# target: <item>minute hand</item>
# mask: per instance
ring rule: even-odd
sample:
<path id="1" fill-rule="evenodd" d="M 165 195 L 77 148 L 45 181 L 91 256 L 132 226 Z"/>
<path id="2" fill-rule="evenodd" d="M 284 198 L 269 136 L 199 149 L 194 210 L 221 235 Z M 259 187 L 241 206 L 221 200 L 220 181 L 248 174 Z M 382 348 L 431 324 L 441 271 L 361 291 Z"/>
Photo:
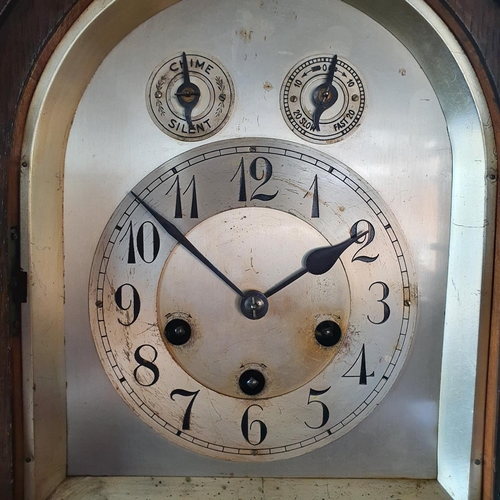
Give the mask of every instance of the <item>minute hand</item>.
<path id="1" fill-rule="evenodd" d="M 300 269 L 283 281 L 274 286 L 263 294 L 268 298 L 292 283 L 305 274 L 310 273 L 314 275 L 322 275 L 329 271 L 334 265 L 346 249 L 369 232 L 365 231 L 354 236 L 343 242 L 336 245 L 318 248 L 310 253 L 305 260 L 305 266 Z"/>
<path id="2" fill-rule="evenodd" d="M 174 238 L 177 242 L 183 246 L 215 274 L 236 292 L 239 296 L 244 297 L 244 293 L 205 257 L 175 226 L 133 192 L 131 193 L 138 202 L 145 207 L 148 212 L 153 216 L 168 234 Z"/>
<path id="3" fill-rule="evenodd" d="M 318 86 L 313 92 L 313 103 L 315 104 L 315 108 L 313 116 L 313 121 L 315 130 L 320 131 L 319 122 L 320 118 L 324 111 L 325 111 L 335 104 L 338 99 L 338 92 L 333 84 L 334 74 L 336 70 L 337 62 L 337 55 L 334 55 L 330 66 L 326 81 Z"/>

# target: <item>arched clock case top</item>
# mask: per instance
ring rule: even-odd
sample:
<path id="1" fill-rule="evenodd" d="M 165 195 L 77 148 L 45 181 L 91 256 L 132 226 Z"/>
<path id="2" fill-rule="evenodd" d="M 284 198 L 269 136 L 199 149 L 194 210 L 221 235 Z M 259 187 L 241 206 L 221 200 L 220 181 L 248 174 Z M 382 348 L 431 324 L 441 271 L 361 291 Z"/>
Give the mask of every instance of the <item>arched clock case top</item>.
<path id="1" fill-rule="evenodd" d="M 54 428 L 50 425 L 41 426 L 37 432 L 38 443 L 42 443 L 45 438 L 43 438 L 44 433 L 53 443 L 51 455 L 42 466 L 40 458 L 34 461 L 33 449 L 29 445 L 27 453 L 18 453 L 18 457 L 22 457 L 26 464 L 26 469 L 25 476 L 27 480 L 27 484 L 26 495 L 32 495 L 35 490 L 40 497 L 45 497 L 65 476 L 64 472 L 55 476 L 41 472 L 44 467 L 46 471 L 58 469 L 64 471 L 64 466 L 61 468 L 58 464 L 65 463 L 66 457 L 65 458 L 64 424 L 61 423 L 64 417 L 54 420 Z M 61 46 L 56 52 L 56 59 L 50 63 L 54 68 L 57 60 L 63 64 L 60 69 L 66 76 L 63 78 L 67 81 L 71 79 L 80 72 L 81 80 L 79 85 L 75 85 L 73 89 L 69 89 L 67 85 L 62 85 L 65 89 L 67 103 L 72 103 L 65 111 L 60 108 L 56 100 L 54 110 L 61 119 L 63 124 L 66 119 L 69 123 L 70 117 L 78 99 L 78 94 L 82 91 L 85 84 L 90 78 L 93 71 L 89 69 L 94 65 L 97 66 L 99 60 L 103 58 L 106 52 L 125 34 L 132 28 L 130 23 L 127 28 L 128 20 L 109 34 L 108 41 L 95 51 L 92 57 L 87 61 L 88 65 L 83 67 L 73 64 L 70 59 L 65 57 L 65 50 Z M 64 385 L 61 381 L 59 375 L 52 376 L 45 380 L 52 380 L 47 384 L 43 382 L 44 379 L 43 372 L 35 372 L 33 380 L 39 382 L 38 388 L 39 394 L 35 398 L 37 401 L 37 409 L 35 412 L 35 422 L 41 422 L 42 416 L 46 408 L 59 409 L 62 415 L 65 413 L 64 390 L 62 389 Z M 13 155 L 13 164 L 22 165 L 21 170 L 24 177 L 31 176 L 30 169 L 39 162 L 40 165 L 46 164 L 47 157 L 43 156 L 49 152 L 42 153 L 41 156 L 32 156 L 29 139 L 31 132 L 29 132 L 25 148 L 23 151 L 24 157 L 21 158 L 18 149 L 16 154 L 15 146 L 20 147 L 20 140 L 15 145 Z M 44 351 L 43 345 L 35 337 L 32 346 L 36 359 L 43 360 L 47 363 L 51 359 L 56 362 L 52 366 L 59 366 L 59 368 L 64 373 L 63 362 L 63 352 L 60 342 L 54 350 L 54 348 Z M 44 207 L 44 211 L 47 218 L 51 221 L 56 221 L 60 220 L 60 206 L 61 200 L 57 194 L 53 198 L 49 199 Z M 85 14 L 88 19 L 100 19 L 99 22 L 110 23 L 116 16 L 119 2 L 111 2 L 115 5 L 110 5 L 104 15 L 98 15 L 97 11 L 91 9 Z M 58 141 L 53 144 L 59 144 L 61 148 L 55 147 L 51 153 L 55 164 L 61 164 L 64 153 L 64 134 L 57 131 L 53 137 L 58 137 Z M 60 243 L 57 234 L 57 230 L 55 231 L 48 226 L 43 226 L 43 230 L 46 234 L 38 241 L 48 243 L 47 248 L 52 244 L 52 248 L 57 248 Z M 36 115 L 37 109 L 46 109 L 46 105 L 48 101 L 43 94 L 42 90 L 39 89 L 35 95 L 34 103 L 28 123 L 34 123 L 30 121 Z M 47 317 L 48 322 L 44 325 L 43 321 L 39 323 L 39 327 L 43 329 L 51 325 L 46 331 L 59 331 L 60 327 L 60 319 L 52 320 L 60 316 Z M 164 6 L 156 5 L 151 5 L 148 12 L 144 11 L 136 17 L 135 23 L 140 22 L 145 19 L 154 12 L 166 6 L 168 2 L 164 2 Z M 377 12 L 373 11 L 371 14 L 375 19 L 379 18 L 383 19 L 387 12 L 384 13 L 384 7 Z M 54 182 L 49 179 L 49 192 L 51 188 L 57 193 L 57 186 L 56 176 L 53 176 Z M 34 303 L 39 297 L 37 290 L 30 290 L 30 299 Z M 93 45 L 91 31 L 88 31 L 88 37 L 84 37 L 84 44 Z M 30 265 L 38 266 L 38 256 L 32 255 L 30 258 Z M 9 24 L 10 19 L 5 17 L 9 21 L 2 27 L 3 33 L 10 29 Z M 119 8 L 131 9 L 131 13 L 135 7 L 130 5 L 126 6 L 126 1 Z M 15 222 L 14 210 L 9 210 L 8 214 L 12 221 Z M 7 343 L 14 346 L 15 350 L 19 350 L 19 345 L 14 341 L 13 345 L 9 338 Z M 46 282 L 51 281 L 50 277 L 41 273 L 42 279 Z M 35 182 L 37 178 L 35 174 L 30 181 L 33 187 L 37 185 Z M 1 448 L 6 450 L 9 448 L 10 438 L 7 432 L 7 446 Z M 10 470 L 10 461 L 7 453 L 7 460 L 3 462 Z M 2 470 L 2 480 L 10 475 L 8 470 L 4 473 Z M 418 49 L 415 51 L 421 62 L 423 56 Z M 42 454 L 44 453 L 44 448 L 37 445 L 36 449 Z M 8 375 L 10 363 L 8 362 L 3 365 L 6 369 Z M 498 113 L 493 113 L 493 121 L 498 120 Z M 477 491 L 478 480 L 474 478 L 473 482 Z M 38 130 L 32 129 L 28 129 L 28 131 L 33 130 L 34 137 L 38 134 Z M 57 263 L 51 268 L 59 270 L 61 269 Z M 77 9 L 72 14 L 75 19 L 79 12 Z M 58 33 L 62 33 L 67 27 L 63 25 Z M 26 429 L 26 436 L 30 435 L 29 425 Z M 494 174 L 487 170 L 489 176 L 492 180 Z M 56 277 L 55 281 L 57 289 L 57 283 L 61 283 L 60 279 Z M 489 482 L 485 490 L 485 496 L 491 484 Z M 364 8 L 370 13 L 370 7 L 359 5 Z M 489 412 L 491 423 L 491 415 L 494 415 L 494 409 Z M 25 324 L 29 323 L 25 315 L 23 319 Z M 55 339 L 60 338 L 58 333 L 51 338 Z M 50 394 L 55 394 L 56 396 L 52 398 L 46 396 Z M 56 310 L 61 311 L 60 306 L 51 309 Z M 7 421 L 9 418 L 9 408 L 7 408 Z M 6 15 L 9 11 L 2 11 L 2 15 Z M 73 33 L 77 33 L 77 28 L 73 27 Z M 33 375 L 27 370 L 28 378 Z M 492 147 L 491 143 L 487 143 L 487 148 Z M 10 206 L 15 206 L 16 202 L 14 200 Z M 445 101 L 444 108 L 446 113 L 447 105 Z M 20 116 L 21 122 L 23 112 L 21 109 Z M 97 24 L 93 29 L 97 29 L 94 33 L 98 32 Z M 56 91 L 55 95 L 64 95 Z M 11 491 L 10 485 L 5 491 Z M 24 101 L 25 110 L 28 102 Z M 34 466 L 36 461 L 38 472 Z M 26 352 L 26 342 L 23 350 Z M 393 26 L 395 32 L 399 31 Z M 24 239 L 26 233 L 21 235 Z M 36 239 L 40 234 L 34 235 Z M 9 331 L 10 326 L 4 330 Z M 19 487 L 20 481 L 17 481 L 19 491 Z M 420 12 L 425 12 L 424 7 Z M 319 402 L 316 406 L 320 409 Z M 15 14 L 15 8 L 11 11 Z M 68 25 L 72 21 L 66 21 Z M 488 463 L 486 470 L 488 475 Z M 10 483 L 9 478 L 5 482 Z M 3 173 L 8 171 L 4 168 Z M 1 352 L 8 352 L 8 350 L 4 350 Z M 419 9 L 423 6 L 419 4 Z M 70 15 L 67 19 L 72 19 Z M 32 144 L 37 144 L 34 140 Z M 451 133 L 453 138 L 453 129 Z M 39 310 L 43 309 L 42 305 Z M 477 446 L 476 440 L 474 445 Z M 7 57 L 4 61 L 8 61 Z M 20 137 L 19 133 L 16 137 Z M 290 140 L 294 140 L 292 136 Z M 37 161 L 33 160 L 37 157 Z M 14 329 L 18 328 L 14 325 Z M 56 346 L 56 342 L 52 345 Z M 19 425 L 17 428 L 19 433 Z M 29 410 L 27 414 L 29 417 Z M 55 430 L 57 426 L 59 429 Z"/>

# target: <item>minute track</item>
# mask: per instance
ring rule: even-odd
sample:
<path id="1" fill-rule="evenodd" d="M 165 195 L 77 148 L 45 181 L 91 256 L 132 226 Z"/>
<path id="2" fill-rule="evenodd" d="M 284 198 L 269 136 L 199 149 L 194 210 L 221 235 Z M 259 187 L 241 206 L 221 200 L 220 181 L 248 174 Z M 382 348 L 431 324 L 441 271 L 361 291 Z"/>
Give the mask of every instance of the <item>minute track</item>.
<path id="1" fill-rule="evenodd" d="M 239 393 L 237 388 L 227 388 L 232 372 L 233 351 L 225 351 L 238 344 L 233 337 L 242 327 L 229 309 L 234 310 L 234 299 L 229 299 L 212 278 L 208 298 L 217 297 L 217 310 L 223 310 L 225 319 L 232 327 L 219 333 L 215 324 L 202 328 L 206 319 L 187 307 L 197 288 L 204 285 L 195 278 L 198 268 L 190 263 L 188 274 L 179 275 L 175 269 L 184 262 L 183 254 L 176 251 L 177 238 L 169 243 L 163 241 L 155 262 L 147 263 L 153 259 L 139 260 L 125 274 L 113 277 L 120 265 L 118 255 L 126 251 L 124 233 L 136 235 L 148 215 L 138 208 L 137 200 L 127 205 L 112 225 L 112 231 L 106 245 L 110 253 L 102 257 L 110 262 L 106 265 L 103 291 L 105 306 L 97 309 L 101 346 L 108 346 L 102 353 L 125 399 L 153 428 L 190 448 L 213 456 L 232 456 L 242 460 L 264 459 L 292 456 L 314 449 L 344 434 L 368 413 L 387 391 L 406 355 L 410 343 L 405 339 L 409 332 L 411 336 L 414 304 L 403 306 L 406 295 L 412 297 L 404 260 L 406 247 L 392 228 L 395 222 L 370 187 L 338 162 L 307 148 L 271 139 L 232 140 L 208 145 L 170 161 L 153 173 L 132 191 L 147 194 L 148 205 L 161 208 L 167 216 L 171 212 L 175 194 L 166 194 L 176 175 L 184 185 L 195 173 L 197 179 L 199 220 L 184 216 L 177 221 L 178 227 L 203 255 L 211 255 L 202 243 L 208 234 L 218 242 L 215 230 L 219 226 L 230 244 L 228 255 L 235 257 L 225 261 L 230 267 L 224 270 L 242 285 L 241 292 L 253 287 L 247 277 L 258 276 L 257 289 L 266 289 L 275 279 L 266 279 L 267 271 L 280 262 L 287 239 L 262 254 L 257 244 L 251 243 L 253 264 L 250 264 L 248 275 L 238 276 L 239 262 L 246 254 L 237 239 L 261 231 L 261 225 L 256 223 L 263 214 L 262 227 L 274 220 L 280 221 L 272 232 L 274 239 L 280 227 L 309 228 L 306 233 L 312 235 L 311 224 L 329 225 L 335 218 L 333 207 L 339 204 L 347 208 L 337 229 L 329 233 L 329 241 L 343 241 L 355 223 L 358 229 L 347 245 L 357 247 L 342 253 L 342 263 L 335 264 L 330 272 L 298 279 L 298 289 L 316 293 L 316 279 L 326 280 L 320 287 L 335 296 L 351 289 L 357 298 L 362 286 L 365 301 L 373 300 L 374 306 L 367 310 L 374 322 L 383 320 L 392 333 L 391 345 L 398 344 L 397 351 L 386 351 L 387 365 L 373 364 L 380 356 L 363 332 L 361 306 L 347 298 L 349 306 L 332 305 L 346 319 L 330 318 L 342 325 L 340 344 L 327 348 L 320 346 L 325 357 L 324 369 L 305 372 L 300 381 L 280 389 L 280 351 L 267 346 L 266 342 L 278 341 L 283 349 L 287 344 L 295 345 L 304 333 L 287 331 L 295 339 L 283 342 L 279 329 L 282 300 L 291 301 L 299 314 L 303 305 L 300 299 L 302 292 L 295 293 L 295 284 L 272 296 L 269 312 L 257 322 L 244 319 L 250 328 L 242 337 L 250 340 L 257 336 L 257 349 L 251 359 L 259 362 L 249 368 L 264 371 L 266 386 L 257 399 Z M 221 379 L 204 377 L 195 367 L 211 356 L 197 343 L 202 358 L 183 355 L 183 350 L 167 344 L 165 347 L 162 334 L 166 317 L 192 318 L 193 339 L 208 339 L 208 345 L 217 345 L 222 341 L 224 356 L 218 355 Z M 238 202 L 238 186 L 230 181 L 242 160 L 245 170 L 256 158 L 265 158 L 273 168 L 269 183 L 262 192 L 273 199 L 249 199 L 246 202 Z M 207 397 L 218 413 L 232 400 L 235 405 L 231 411 L 237 415 L 231 439 L 219 441 L 192 430 L 199 429 L 202 408 L 208 411 Z M 127 280 L 141 295 L 141 310 L 136 321 L 121 332 L 113 332 L 118 318 L 127 325 L 132 320 L 122 316 L 126 311 L 115 311 L 109 285 L 114 283 L 117 288 Z M 145 389 L 153 383 L 154 393 L 182 390 L 186 395 L 201 391 L 192 406 L 190 431 L 181 429 L 188 399 L 176 398 L 169 408 L 162 406 L 161 412 Z M 305 411 L 311 412 L 299 418 L 312 427 L 310 428 L 305 423 L 300 438 L 291 442 L 283 435 L 279 443 L 274 436 L 279 428 L 286 428 L 291 409 L 304 404 Z M 367 379 L 367 385 L 359 385 L 359 367 L 356 361 L 361 345 L 352 344 L 351 355 L 334 353 L 342 351 L 345 340 L 354 341 L 353 329 L 362 333 L 366 345 L 366 372 L 375 376 Z M 362 392 L 353 406 L 341 411 L 330 401 L 342 386 Z M 115 335 L 128 336 L 133 354 L 139 352 L 140 365 L 132 357 L 131 367 L 117 370 L 127 364 L 115 348 Z M 317 175 L 318 199 L 322 207 L 319 219 L 311 218 L 312 191 L 304 197 L 302 192 L 310 190 L 313 179 Z M 392 284 L 389 296 L 382 296 L 381 285 L 373 287 L 372 299 L 368 287 L 389 271 L 391 284 L 398 280 L 401 284 L 394 288 Z M 249 193 L 260 183 L 265 162 L 258 160 L 256 177 L 248 176 Z M 321 418 L 321 404 L 308 404 L 308 393 L 321 394 L 320 402 L 330 408 Z M 314 302 L 315 313 L 323 311 L 321 321 L 328 320 L 332 306 Z M 318 248 L 326 244 L 307 244 L 309 236 L 304 240 L 305 248 L 290 262 L 298 262 L 311 248 Z M 370 220 L 376 237 L 366 250 L 367 226 L 361 219 Z M 254 405 L 262 400 L 277 402 L 285 409 L 281 416 L 273 411 L 273 406 Z M 156 316 L 142 316 L 142 305 L 157 303 Z M 281 176 L 296 173 L 293 177 L 294 189 L 285 190 Z M 261 435 L 242 434 L 241 426 L 267 430 Z M 210 190 L 201 180 L 217 176 L 217 191 Z M 278 321 L 270 330 L 276 333 L 264 333 L 269 327 L 259 328 L 259 322 Z M 351 262 L 353 254 L 367 259 L 384 254 L 369 264 L 361 260 Z M 383 317 L 381 300 L 390 304 L 390 317 Z M 296 354 L 300 361 L 285 360 L 298 368 L 303 364 L 300 350 Z M 324 391 L 335 379 L 342 381 L 324 395 Z M 179 369 L 188 377 L 184 382 L 172 382 L 179 379 Z M 124 310 L 128 303 L 124 294 L 119 304 Z M 378 276 L 361 278 L 378 270 Z M 141 286 L 142 275 L 149 285 Z M 158 262 L 164 271 L 154 270 Z M 266 353 L 273 354 L 272 358 L 266 359 Z"/>

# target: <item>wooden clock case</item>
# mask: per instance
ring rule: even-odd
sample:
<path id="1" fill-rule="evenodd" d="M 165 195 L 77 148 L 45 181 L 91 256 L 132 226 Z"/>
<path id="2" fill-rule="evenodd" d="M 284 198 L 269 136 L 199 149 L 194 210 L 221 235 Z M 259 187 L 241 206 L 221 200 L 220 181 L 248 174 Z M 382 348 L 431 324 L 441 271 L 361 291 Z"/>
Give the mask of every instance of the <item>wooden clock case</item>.
<path id="1" fill-rule="evenodd" d="M 20 306 L 25 294 L 25 276 L 20 268 L 19 253 L 19 178 L 23 163 L 21 147 L 28 108 L 40 76 L 52 53 L 67 31 L 91 2 L 87 0 L 74 1 L 66 0 L 4 0 L 0 5 L 0 31 L 2 90 L 0 97 L 0 121 L 2 133 L 0 139 L 1 210 L 0 215 L 2 258 L 0 317 L 0 401 L 0 497 L 8 500 L 25 497 L 23 486 L 23 470 L 30 457 L 25 456 L 23 441 L 23 407 L 22 394 L 23 376 L 21 368 Z M 468 56 L 477 74 L 487 101 L 495 133 L 497 149 L 500 145 L 500 121 L 499 98 L 500 76 L 500 32 L 494 28 L 500 26 L 500 4 L 493 0 L 459 2 L 455 0 L 426 0 L 430 6 L 449 27 Z M 496 471 L 497 458 L 498 391 L 500 328 L 499 324 L 500 290 L 498 275 L 500 263 L 497 244 L 493 290 L 493 303 L 490 334 L 487 397 L 485 428 L 482 499 L 492 499 L 499 495 L 498 475 Z"/>

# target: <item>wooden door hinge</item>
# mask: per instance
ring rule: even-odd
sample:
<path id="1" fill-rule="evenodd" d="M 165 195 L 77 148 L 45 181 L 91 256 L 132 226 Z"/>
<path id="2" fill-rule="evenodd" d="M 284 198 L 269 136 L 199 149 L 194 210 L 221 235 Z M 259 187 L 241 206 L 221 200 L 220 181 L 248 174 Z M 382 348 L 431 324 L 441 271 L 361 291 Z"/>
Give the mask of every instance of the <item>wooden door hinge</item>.
<path id="1" fill-rule="evenodd" d="M 10 284 L 9 282 L 11 297 L 14 307 L 27 302 L 27 274 L 20 266 L 20 242 L 19 227 L 11 227 L 10 232 L 9 265 L 10 263 Z"/>

